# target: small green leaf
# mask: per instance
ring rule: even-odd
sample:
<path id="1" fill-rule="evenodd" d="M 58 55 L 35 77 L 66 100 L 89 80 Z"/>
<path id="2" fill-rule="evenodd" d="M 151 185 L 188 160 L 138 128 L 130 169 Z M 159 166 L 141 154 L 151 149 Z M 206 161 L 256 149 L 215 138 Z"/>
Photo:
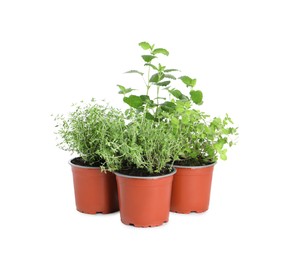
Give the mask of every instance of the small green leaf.
<path id="1" fill-rule="evenodd" d="M 170 74 L 165 74 L 164 76 L 165 78 L 169 78 L 175 80 L 176 80 L 176 77 Z"/>
<path id="2" fill-rule="evenodd" d="M 190 86 L 194 87 L 196 84 L 196 79 L 192 79 Z"/>
<path id="3" fill-rule="evenodd" d="M 168 56 L 169 54 L 169 53 L 166 49 L 160 48 L 158 48 L 152 51 L 153 56 L 154 55 L 158 54 L 162 54 Z"/>
<path id="4" fill-rule="evenodd" d="M 193 79 L 187 76 L 182 76 L 178 79 L 181 79 L 183 83 L 187 85 L 188 86 L 194 87 L 196 84 L 196 79 Z"/>
<path id="5" fill-rule="evenodd" d="M 129 88 L 125 88 L 125 87 L 121 85 L 116 85 L 119 87 L 120 91 L 117 93 L 121 94 L 125 94 L 124 95 L 133 91 L 134 90 L 136 89 Z"/>
<path id="6" fill-rule="evenodd" d="M 141 75 L 142 76 L 145 74 L 141 72 L 136 70 L 131 70 L 124 73 L 136 73 Z"/>
<path id="7" fill-rule="evenodd" d="M 150 107 L 151 108 L 155 106 L 154 101 L 150 99 L 151 98 L 147 95 L 140 95 L 141 101 L 142 99 L 143 104 L 147 104 L 149 108 Z"/>
<path id="8" fill-rule="evenodd" d="M 147 42 L 140 42 L 139 45 L 141 47 L 145 50 L 151 49 L 151 45 Z"/>
<path id="9" fill-rule="evenodd" d="M 167 86 L 172 82 L 170 81 L 162 81 L 164 82 L 160 82 L 156 83 L 156 85 L 161 86 Z"/>
<path id="10" fill-rule="evenodd" d="M 138 96 L 134 95 L 130 95 L 129 97 L 125 97 L 124 96 L 123 101 L 126 103 L 130 106 L 134 108 L 140 108 L 143 104 L 143 103 L 142 99 Z"/>
<path id="11" fill-rule="evenodd" d="M 145 63 L 144 66 L 149 66 L 153 68 L 154 70 L 158 70 L 157 67 L 152 64 L 148 63 Z"/>
<path id="12" fill-rule="evenodd" d="M 178 99 L 183 100 L 188 100 L 188 97 L 181 93 L 179 90 L 175 89 L 170 89 L 172 90 L 168 90 L 172 95 Z"/>
<path id="13" fill-rule="evenodd" d="M 181 79 L 182 82 L 188 86 L 191 84 L 192 79 L 190 77 L 186 76 L 182 76 L 178 79 Z"/>
<path id="14" fill-rule="evenodd" d="M 177 118 L 173 117 L 171 120 L 171 123 L 175 126 L 177 127 L 179 124 L 179 120 Z"/>
<path id="15" fill-rule="evenodd" d="M 148 112 L 147 111 L 145 115 L 146 119 L 152 120 L 155 120 L 154 116 L 150 113 Z"/>
<path id="16" fill-rule="evenodd" d="M 167 69 L 163 71 L 167 73 L 169 72 L 180 71 L 176 69 Z"/>
<path id="17" fill-rule="evenodd" d="M 166 111 L 167 112 L 173 112 L 175 110 L 176 106 L 173 102 L 165 101 L 167 102 L 165 102 L 160 106 L 162 110 Z"/>
<path id="18" fill-rule="evenodd" d="M 156 56 L 150 55 L 142 55 L 143 60 L 147 63 L 151 62 L 154 58 L 158 58 Z"/>
<path id="19" fill-rule="evenodd" d="M 157 73 L 155 74 L 153 74 L 150 79 L 149 82 L 154 82 L 155 83 L 159 81 L 159 74 Z"/>
<path id="20" fill-rule="evenodd" d="M 225 149 L 221 151 L 220 154 L 220 158 L 223 160 L 227 160 L 227 149 Z"/>
<path id="21" fill-rule="evenodd" d="M 149 82 L 156 83 L 163 79 L 164 78 L 164 74 L 161 74 L 161 75 L 158 73 L 154 74 L 153 74 L 150 79 Z"/>
<path id="22" fill-rule="evenodd" d="M 200 90 L 194 91 L 196 90 L 191 90 L 190 92 L 191 98 L 194 103 L 198 105 L 202 104 L 203 95 L 201 91 Z"/>

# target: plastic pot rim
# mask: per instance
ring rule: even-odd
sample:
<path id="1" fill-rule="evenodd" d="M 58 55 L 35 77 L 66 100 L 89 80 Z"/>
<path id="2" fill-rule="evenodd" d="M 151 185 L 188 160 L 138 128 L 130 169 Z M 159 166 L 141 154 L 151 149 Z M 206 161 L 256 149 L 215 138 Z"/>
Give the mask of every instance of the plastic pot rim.
<path id="1" fill-rule="evenodd" d="M 185 166 L 173 165 L 175 169 L 176 168 L 186 168 L 199 169 L 212 167 L 216 165 L 218 163 L 216 162 L 208 165 L 200 166 Z"/>
<path id="2" fill-rule="evenodd" d="M 146 180 L 159 179 L 168 177 L 173 175 L 177 172 L 175 168 L 176 167 L 172 167 L 173 171 L 170 173 L 165 175 L 157 176 L 132 176 L 119 173 L 115 171 L 113 173 L 117 176 L 118 176 L 130 179 L 141 179 Z"/>

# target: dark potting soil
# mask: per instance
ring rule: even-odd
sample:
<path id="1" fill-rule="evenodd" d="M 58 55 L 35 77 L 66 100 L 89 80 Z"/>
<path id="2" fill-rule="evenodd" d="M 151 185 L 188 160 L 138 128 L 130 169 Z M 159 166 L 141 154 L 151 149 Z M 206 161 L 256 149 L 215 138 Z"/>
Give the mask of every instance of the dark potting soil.
<path id="1" fill-rule="evenodd" d="M 76 157 L 78 158 L 73 158 L 75 159 L 71 160 L 71 164 L 72 163 L 76 165 L 87 167 L 99 167 L 103 165 L 104 165 L 104 161 L 100 160 L 98 160 L 92 164 L 89 164 L 82 159 L 81 157 Z"/>
<path id="2" fill-rule="evenodd" d="M 183 159 L 181 160 L 176 161 L 175 160 L 174 165 L 179 166 L 206 166 L 211 164 L 215 162 L 205 162 L 207 163 L 198 160 L 196 159 Z"/>
<path id="3" fill-rule="evenodd" d="M 143 168 L 129 167 L 125 167 L 120 170 L 117 171 L 118 173 L 129 176 L 144 177 L 154 177 L 166 175 L 172 173 L 173 169 L 171 167 L 167 167 L 162 169 L 161 172 L 157 173 L 152 173 L 148 172 L 148 170 Z"/>

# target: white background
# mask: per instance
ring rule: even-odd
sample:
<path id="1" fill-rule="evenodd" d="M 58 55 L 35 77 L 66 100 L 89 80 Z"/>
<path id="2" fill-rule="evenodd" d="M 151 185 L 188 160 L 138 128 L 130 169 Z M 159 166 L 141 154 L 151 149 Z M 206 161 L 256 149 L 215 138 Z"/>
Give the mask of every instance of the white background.
<path id="1" fill-rule="evenodd" d="M 290 259 L 289 244 L 290 220 L 289 205 L 290 194 L 289 183 L 289 109 L 290 67 L 289 8 L 286 1 L 279 0 L 271 1 L 244 0 L 194 1 L 128 1 L 76 1 L 70 0 L 28 1 L 0 0 L 0 86 L 1 140 L 0 219 L 1 259 L 69 259 L 73 257 L 83 259 L 115 258 L 128 259 L 165 259 L 169 257 L 193 259 L 261 259 L 266 256 L 270 259 Z M 54 126 L 50 113 L 66 113 L 70 108 L 71 103 L 92 98 L 104 99 L 118 106 L 122 105 L 121 98 L 117 93 L 116 84 L 128 83 L 130 87 L 136 87 L 133 76 L 123 74 L 125 70 L 142 68 L 140 41 L 148 41 L 169 50 L 171 55 L 165 60 L 167 64 L 197 78 L 198 86 L 204 93 L 204 110 L 213 115 L 223 116 L 227 111 L 238 126 L 240 134 L 239 144 L 229 151 L 228 161 L 219 163 L 215 168 L 210 209 L 207 213 L 185 215 L 171 214 L 169 223 L 157 228 L 136 228 L 121 224 L 119 213 L 108 215 L 84 215 L 75 210 L 71 172 L 67 162 L 71 155 L 59 150 L 55 145 Z"/>

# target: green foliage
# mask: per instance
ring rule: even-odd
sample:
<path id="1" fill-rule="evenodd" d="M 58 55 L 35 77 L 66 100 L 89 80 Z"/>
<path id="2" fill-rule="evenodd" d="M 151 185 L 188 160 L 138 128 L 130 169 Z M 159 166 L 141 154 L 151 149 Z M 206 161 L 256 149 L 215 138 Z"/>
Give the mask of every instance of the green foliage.
<path id="1" fill-rule="evenodd" d="M 146 119 L 142 115 L 133 113 L 133 117 L 129 117 L 129 123 L 126 128 L 122 145 L 120 145 L 120 153 L 123 165 L 129 166 L 134 168 L 145 169 L 152 174 L 157 174 L 169 164 L 178 158 L 180 146 L 176 141 L 176 137 L 173 133 L 171 124 L 161 124 L 155 121 Z"/>
<path id="2" fill-rule="evenodd" d="M 142 42 L 138 44 L 147 53 L 141 56 L 144 62 L 144 66 L 147 71 L 142 72 L 138 70 L 131 70 L 126 73 L 136 73 L 140 75 L 145 83 L 144 94 L 149 97 L 150 102 L 147 101 L 147 105 L 141 102 L 141 96 L 133 95 L 123 98 L 124 102 L 132 108 L 137 110 L 139 114 L 141 107 L 144 115 L 148 115 L 149 112 L 151 116 L 145 116 L 155 121 L 161 116 L 159 111 L 167 111 L 174 112 L 173 107 L 169 108 L 165 102 L 170 101 L 171 98 L 174 98 L 185 101 L 190 99 L 197 105 L 202 105 L 202 92 L 199 90 L 191 90 L 196 84 L 196 80 L 188 76 L 182 76 L 178 78 L 190 89 L 188 95 L 184 94 L 178 89 L 171 84 L 178 79 L 174 74 L 180 70 L 176 69 L 170 69 L 158 62 L 160 54 L 167 56 L 169 55 L 168 49 L 160 48 L 155 48 L 155 45 L 147 42 Z M 132 89 L 123 87 L 118 93 L 125 95 L 133 90 Z M 172 95 L 167 101 L 166 95 Z"/>
<path id="3" fill-rule="evenodd" d="M 136 71 L 143 77 L 145 84 L 145 95 L 132 95 L 123 99 L 130 107 L 130 112 L 131 118 L 138 118 L 138 122 L 133 119 L 131 128 L 135 125 L 145 124 L 143 130 L 135 129 L 140 135 L 138 140 L 143 152 L 153 149 L 143 144 L 141 135 L 146 135 L 146 138 L 154 137 L 154 133 L 159 129 L 172 129 L 168 138 L 174 137 L 176 145 L 175 149 L 179 151 L 179 160 L 185 160 L 190 165 L 203 165 L 215 162 L 219 159 L 226 160 L 227 147 L 234 145 L 237 134 L 237 128 L 233 127 L 233 121 L 226 115 L 224 119 L 218 118 L 209 119 L 211 117 L 200 111 L 195 109 L 195 105 L 203 105 L 203 92 L 195 89 L 197 80 L 186 75 L 180 76 L 178 81 L 174 74 L 180 70 L 168 68 L 157 62 L 160 54 L 168 56 L 169 52 L 163 48 L 158 48 L 146 42 L 141 42 L 139 45 L 148 53 L 141 56 L 144 62 L 147 72 Z M 181 82 L 188 88 L 188 94 L 182 90 L 172 86 L 173 82 Z M 159 137 L 154 142 L 163 141 L 161 132 Z M 159 167 L 146 165 L 151 169 L 160 169 Z M 152 160 L 153 156 L 147 156 L 142 158 Z M 144 123 L 153 124 L 155 128 L 149 127 Z M 136 161 L 136 165 L 145 165 L 145 161 L 141 164 Z M 172 154 L 170 158 L 176 158 L 176 154 Z M 129 87 L 128 91 L 123 91 L 124 96 L 130 89 Z M 169 97 L 164 97 L 164 93 L 169 95 Z M 157 160 L 160 155 L 156 153 Z M 149 132 L 143 132 L 144 129 Z M 149 142 L 151 146 L 154 143 Z M 140 117 L 144 118 L 140 121 Z"/>
<path id="4" fill-rule="evenodd" d="M 66 116 L 62 115 L 58 115 L 55 117 L 57 133 L 59 140 L 58 146 L 63 150 L 78 154 L 88 165 L 98 165 L 104 168 L 116 169 L 120 167 L 119 150 L 122 140 L 125 127 L 125 121 L 122 112 L 111 107 L 99 105 L 93 100 L 86 105 L 82 103 L 78 105 L 73 105 L 74 111 L 70 113 Z M 108 168 L 107 161 L 111 162 Z"/>
<path id="5" fill-rule="evenodd" d="M 174 132 L 177 138 L 181 140 L 182 150 L 179 156 L 181 160 L 185 161 L 188 166 L 196 166 L 205 165 L 216 162 L 219 158 L 223 160 L 227 160 L 227 147 L 230 147 L 236 143 L 237 132 L 237 128 L 233 127 L 233 123 L 227 114 L 224 119 L 216 117 L 210 120 L 210 116 L 198 110 L 192 109 L 191 101 L 177 101 L 174 113 L 168 113 L 167 118 L 171 123 L 174 128 Z"/>

